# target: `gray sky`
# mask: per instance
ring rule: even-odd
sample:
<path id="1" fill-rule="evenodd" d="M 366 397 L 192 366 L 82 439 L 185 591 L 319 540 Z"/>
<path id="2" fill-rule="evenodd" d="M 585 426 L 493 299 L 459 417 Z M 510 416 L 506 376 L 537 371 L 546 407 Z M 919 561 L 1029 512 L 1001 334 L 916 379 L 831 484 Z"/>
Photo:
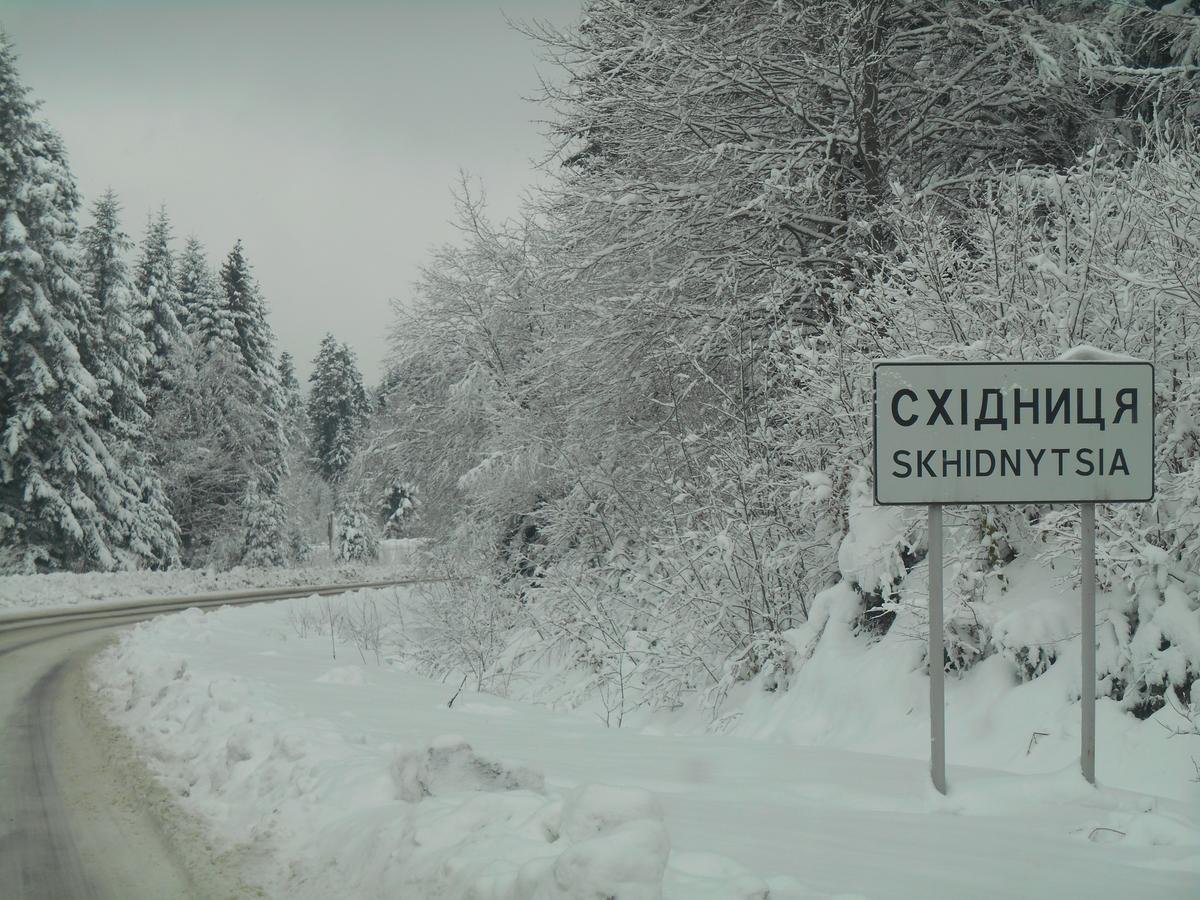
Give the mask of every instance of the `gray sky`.
<path id="1" fill-rule="evenodd" d="M 86 205 L 111 185 L 123 202 L 125 231 L 140 241 L 147 212 L 165 202 L 179 240 L 193 232 L 204 242 L 216 266 L 239 236 L 261 282 L 280 347 L 294 354 L 303 380 L 326 330 L 354 347 L 369 383 L 378 380 L 390 318 L 389 297 L 407 298 L 431 247 L 454 238 L 452 192 L 461 169 L 482 182 L 496 219 L 515 213 L 524 189 L 538 178 L 533 166 L 545 151 L 541 107 L 523 99 L 538 93 L 538 73 L 554 76 L 535 43 L 507 26 L 505 18 L 573 24 L 580 0 L 412 0 L 290 3 L 265 0 L 1 0 L 0 23 L 16 44 L 22 78 L 44 104 L 42 114 L 63 135 Z"/>

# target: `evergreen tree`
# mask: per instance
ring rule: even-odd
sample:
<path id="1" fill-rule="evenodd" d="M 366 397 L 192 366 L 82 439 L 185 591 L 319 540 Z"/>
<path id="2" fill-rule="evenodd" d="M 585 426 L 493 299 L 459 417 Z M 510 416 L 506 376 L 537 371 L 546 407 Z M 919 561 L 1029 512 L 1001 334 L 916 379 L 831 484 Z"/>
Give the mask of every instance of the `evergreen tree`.
<path id="1" fill-rule="evenodd" d="M 396 393 L 402 382 L 402 375 L 400 369 L 394 365 L 389 365 L 383 377 L 374 391 L 374 404 L 377 412 L 384 412 L 388 407 L 390 398 Z"/>
<path id="2" fill-rule="evenodd" d="M 263 432 L 271 436 L 260 449 L 256 459 L 263 481 L 262 487 L 269 492 L 274 491 L 285 474 L 287 441 L 285 422 L 285 398 L 274 356 L 274 336 L 266 319 L 266 308 L 239 240 L 227 257 L 220 274 L 223 305 L 226 315 L 233 328 L 233 346 L 246 379 L 258 394 L 263 424 Z"/>
<path id="3" fill-rule="evenodd" d="M 209 265 L 203 246 L 196 237 L 191 236 L 187 240 L 178 262 L 177 281 L 180 300 L 181 322 L 194 344 L 203 348 L 218 340 L 232 341 L 232 325 L 223 317 L 218 285 Z"/>
<path id="4" fill-rule="evenodd" d="M 363 562 L 378 559 L 379 543 L 371 519 L 359 505 L 351 503 L 339 508 L 335 515 L 335 559 L 340 562 Z"/>
<path id="5" fill-rule="evenodd" d="M 321 343 L 310 380 L 311 387 L 308 412 L 313 456 L 317 471 L 326 481 L 335 482 L 345 474 L 369 414 L 369 402 L 353 353 L 347 345 L 339 343 L 328 333 Z"/>
<path id="6" fill-rule="evenodd" d="M 307 413 L 291 354 L 285 352 L 280 355 L 279 367 L 289 445 L 288 456 L 288 475 L 282 484 L 281 496 L 289 517 L 288 543 L 292 560 L 303 562 L 311 557 L 313 544 L 325 542 L 328 538 L 327 531 L 332 510 L 333 492 L 325 482 L 311 475 Z"/>
<path id="7" fill-rule="evenodd" d="M 143 298 L 142 327 L 150 347 L 151 354 L 144 380 L 149 405 L 153 409 L 160 394 L 173 388 L 175 379 L 173 370 L 177 367 L 186 339 L 181 320 L 185 314 L 175 279 L 174 260 L 170 245 L 172 236 L 170 222 L 163 207 L 156 218 L 150 221 L 142 245 L 136 271 L 136 285 Z"/>
<path id="8" fill-rule="evenodd" d="M 137 546 L 139 555 L 156 567 L 167 567 L 178 560 L 178 532 L 160 476 L 146 455 L 150 422 L 141 381 L 152 351 L 136 320 L 139 300 L 130 278 L 125 256 L 132 245 L 119 223 L 120 203 L 110 189 L 93 205 L 93 224 L 81 231 L 81 282 L 91 300 L 91 310 L 99 332 L 78 342 L 82 361 L 96 380 L 102 403 L 98 422 L 110 439 L 110 446 L 141 500 L 140 515 L 130 520 L 130 543 Z"/>
<path id="9" fill-rule="evenodd" d="M 175 535 L 169 524 L 149 521 L 141 487 L 121 466 L 120 438 L 105 431 L 106 406 L 98 380 L 82 360 L 103 361 L 100 313 L 79 282 L 76 250 L 78 195 L 60 138 L 39 119 L 16 70 L 14 47 L 0 34 L 0 571 L 113 568 L 149 562 L 165 565 L 175 560 Z M 111 390 L 117 376 L 105 373 Z"/>
<path id="10" fill-rule="evenodd" d="M 286 422 L 285 395 L 273 357 L 273 337 L 265 319 L 265 308 L 239 242 L 226 260 L 218 278 L 213 278 L 200 243 L 190 238 L 179 259 L 179 287 L 189 323 L 190 349 L 180 357 L 178 389 L 167 395 L 154 421 L 173 507 L 179 516 L 186 552 L 190 563 L 272 565 L 287 557 L 290 538 L 281 490 L 288 471 L 289 429 Z"/>
<path id="11" fill-rule="evenodd" d="M 181 368 L 178 389 L 165 397 L 154 419 L 155 438 L 171 503 L 181 529 L 185 558 L 190 565 L 233 565 L 240 561 L 243 539 L 240 533 L 243 495 L 255 470 L 257 454 L 274 439 L 265 429 L 259 393 L 248 381 L 239 354 L 219 351 L 207 354 L 197 348 L 187 355 Z"/>
<path id="12" fill-rule="evenodd" d="M 400 478 L 394 478 L 390 484 L 381 506 L 382 517 L 384 522 L 384 536 L 390 538 L 399 538 L 404 536 L 417 520 L 421 503 L 417 486 Z"/>
<path id="13" fill-rule="evenodd" d="M 293 358 L 289 352 L 283 351 L 280 356 L 278 369 L 280 384 L 283 395 L 284 411 L 288 424 L 289 430 L 300 431 L 300 425 L 303 415 L 303 401 L 298 380 L 296 376 Z"/>
<path id="14" fill-rule="evenodd" d="M 245 256 L 242 242 L 238 240 L 228 255 L 219 275 L 225 309 L 233 328 L 233 337 L 247 368 L 255 377 L 260 378 L 266 373 L 274 373 L 272 349 L 273 337 L 266 321 L 264 306 L 257 285 L 254 281 L 249 263 Z"/>
<path id="15" fill-rule="evenodd" d="M 141 301 L 131 281 L 126 256 L 132 245 L 128 237 L 119 227 L 120 203 L 110 189 L 92 206 L 93 224 L 82 230 L 80 237 L 82 286 L 93 301 L 102 340 L 87 343 L 79 348 L 85 365 L 96 377 L 101 396 L 105 402 L 104 425 L 120 432 L 123 439 L 143 439 L 148 419 L 145 409 L 145 397 L 141 384 L 151 351 L 137 320 Z M 90 350 L 98 351 L 96 358 L 90 358 Z"/>
<path id="16" fill-rule="evenodd" d="M 240 520 L 240 498 L 257 433 L 248 425 L 254 418 L 255 394 L 245 383 L 231 323 L 225 312 L 222 294 L 199 239 L 189 236 L 178 259 L 177 280 L 182 318 L 189 338 L 176 368 L 174 390 L 162 397 L 153 421 L 154 436 L 172 508 L 180 526 L 184 557 L 189 564 L 231 564 L 236 562 L 241 546 L 229 537 L 237 533 Z"/>
<path id="17" fill-rule="evenodd" d="M 241 375 L 257 399 L 255 431 L 263 437 L 253 448 L 252 478 L 248 481 L 243 509 L 254 507 L 253 528 L 246 519 L 246 544 L 243 551 L 243 561 L 252 564 L 279 557 L 286 538 L 286 511 L 278 498 L 288 470 L 287 458 L 288 446 L 284 395 L 274 357 L 274 337 L 266 318 L 266 308 L 239 239 L 228 255 L 219 275 L 224 314 L 232 326 L 233 354 L 240 364 Z M 273 517 L 271 526 L 266 528 L 264 517 Z M 252 494 L 262 495 L 260 499 L 252 499 Z"/>
<path id="18" fill-rule="evenodd" d="M 263 490 L 262 483 L 257 476 L 251 476 L 241 502 L 242 526 L 245 535 L 241 561 L 244 565 L 264 567 L 282 565 L 286 563 L 290 550 L 288 537 L 285 533 L 286 516 L 277 492 Z"/>

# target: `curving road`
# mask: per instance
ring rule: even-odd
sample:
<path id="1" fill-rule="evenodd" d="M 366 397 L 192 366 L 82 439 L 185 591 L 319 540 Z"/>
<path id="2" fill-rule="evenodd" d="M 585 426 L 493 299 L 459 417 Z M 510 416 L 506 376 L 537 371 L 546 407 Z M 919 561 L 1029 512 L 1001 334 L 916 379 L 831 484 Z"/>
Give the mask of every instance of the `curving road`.
<path id="1" fill-rule="evenodd" d="M 255 895 L 237 876 L 241 860 L 217 858 L 193 823 L 180 817 L 169 797 L 138 763 L 131 764 L 131 748 L 120 733 L 103 721 L 87 698 L 85 663 L 119 628 L 166 612 L 251 603 L 426 581 L 409 579 L 283 588 L 126 602 L 98 607 L 28 612 L 0 617 L 0 895 L 6 898 L 137 900 L 141 898 L 229 898 Z"/>

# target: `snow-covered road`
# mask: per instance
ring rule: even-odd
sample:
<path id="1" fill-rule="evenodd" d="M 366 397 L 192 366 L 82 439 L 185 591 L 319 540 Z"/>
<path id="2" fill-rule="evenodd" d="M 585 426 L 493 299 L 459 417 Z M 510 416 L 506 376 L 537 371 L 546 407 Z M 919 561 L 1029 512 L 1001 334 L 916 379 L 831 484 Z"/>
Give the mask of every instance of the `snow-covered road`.
<path id="1" fill-rule="evenodd" d="M 586 718 L 465 691 L 448 709 L 455 687 L 359 660 L 351 647 L 331 659 L 328 639 L 296 637 L 284 603 L 171 617 L 140 629 L 99 670 L 104 689 L 167 783 L 225 839 L 275 859 L 257 873 L 271 895 L 320 896 L 338 884 L 344 896 L 500 897 L 590 897 L 583 885 L 540 875 L 567 856 L 616 883 L 627 875 L 636 888 L 616 896 L 719 897 L 769 897 L 1191 898 L 1200 886 L 1200 816 L 1195 808 L 1170 798 L 1088 786 L 1073 769 L 1037 777 L 951 766 L 949 798 L 931 791 L 922 761 L 721 736 L 678 737 L 607 728 Z M 646 876 L 646 860 L 631 850 L 632 874 L 601 847 L 562 839 L 588 784 L 633 789 L 612 802 L 613 827 L 591 837 L 632 836 L 641 822 L 665 826 L 671 849 L 666 870 Z M 484 785 L 434 771 L 438 749 L 465 741 L 493 772 L 539 770 L 545 782 Z M 405 768 L 418 757 L 429 789 L 406 795 Z"/>
<path id="2" fill-rule="evenodd" d="M 230 868 L 215 857 L 162 789 L 131 758 L 134 752 L 124 737 L 97 713 L 83 673 L 85 662 L 122 626 L 196 603 L 213 606 L 231 602 L 261 602 L 290 592 L 286 589 L 152 601 L 125 601 L 100 607 L 0 616 L 0 896 L 28 898 L 108 897 L 112 898 L 242 896 L 248 891 Z"/>
<path id="3" fill-rule="evenodd" d="M 148 778 L 138 778 L 138 767 L 119 764 L 120 735 L 89 720 L 81 664 L 107 639 L 107 628 L 93 625 L 72 629 L 45 627 L 0 641 L 0 719 L 3 723 L 0 757 L 0 883 L 6 896 L 26 898 L 125 897 L 182 897 L 202 895 L 154 813 L 171 810 L 169 805 L 153 798 L 163 792 Z M 204 860 L 212 885 L 237 885 Z"/>

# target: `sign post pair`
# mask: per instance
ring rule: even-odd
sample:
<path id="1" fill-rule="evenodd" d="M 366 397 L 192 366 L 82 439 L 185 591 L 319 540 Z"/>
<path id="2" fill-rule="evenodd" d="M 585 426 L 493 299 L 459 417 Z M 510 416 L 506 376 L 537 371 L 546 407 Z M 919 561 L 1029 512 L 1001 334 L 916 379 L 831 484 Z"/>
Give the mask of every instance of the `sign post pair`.
<path id="1" fill-rule="evenodd" d="M 927 505 L 929 518 L 929 650 L 931 746 L 931 778 L 938 791 L 946 793 L 945 754 L 942 506 L 946 505 L 1079 503 L 1081 523 L 1081 627 L 1082 683 L 1081 770 L 1088 781 L 1095 784 L 1095 503 L 1146 502 L 1154 495 L 1153 366 L 1140 361 L 1089 361 L 972 363 L 910 361 L 878 362 L 874 370 L 874 496 L 878 505 Z"/>

